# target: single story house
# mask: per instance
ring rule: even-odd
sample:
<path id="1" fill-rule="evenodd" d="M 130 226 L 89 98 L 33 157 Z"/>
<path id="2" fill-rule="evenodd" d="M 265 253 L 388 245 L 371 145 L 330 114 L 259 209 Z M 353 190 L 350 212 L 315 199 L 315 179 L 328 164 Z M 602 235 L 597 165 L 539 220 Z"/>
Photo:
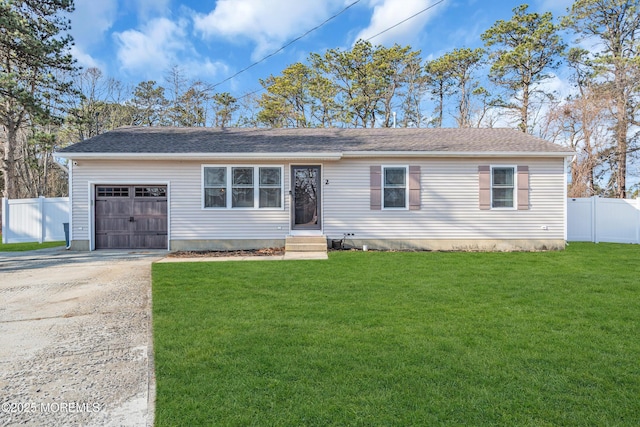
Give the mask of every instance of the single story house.
<path id="1" fill-rule="evenodd" d="M 216 250 L 282 247 L 287 236 L 321 236 L 329 241 L 347 236 L 347 243 L 356 247 L 366 245 L 372 249 L 503 250 L 561 249 L 566 241 L 566 213 L 567 163 L 574 153 L 560 146 L 512 129 L 421 129 L 391 128 L 369 129 L 310 128 L 296 129 L 227 128 L 123 127 L 61 149 L 55 156 L 69 159 L 71 212 L 70 237 L 72 249 L 89 250 L 106 248 L 188 250 Z"/>

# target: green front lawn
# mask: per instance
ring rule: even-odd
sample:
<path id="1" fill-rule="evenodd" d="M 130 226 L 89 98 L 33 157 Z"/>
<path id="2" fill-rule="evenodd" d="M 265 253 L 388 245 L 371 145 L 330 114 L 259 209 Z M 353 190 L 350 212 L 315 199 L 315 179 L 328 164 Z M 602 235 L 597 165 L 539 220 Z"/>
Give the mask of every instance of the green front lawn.
<path id="1" fill-rule="evenodd" d="M 153 316 L 157 390 L 156 425 L 316 426 L 503 425 L 507 426 L 602 425 L 640 425 L 640 245 L 571 244 L 566 251 L 541 253 L 333 252 L 328 261 L 276 261 L 154 264 L 153 269 Z"/>
<path id="2" fill-rule="evenodd" d="M 36 250 L 54 247 L 64 246 L 66 242 L 62 241 L 46 242 L 41 243 L 35 242 L 22 243 L 2 244 L 0 239 L 0 252 L 16 252 Z"/>

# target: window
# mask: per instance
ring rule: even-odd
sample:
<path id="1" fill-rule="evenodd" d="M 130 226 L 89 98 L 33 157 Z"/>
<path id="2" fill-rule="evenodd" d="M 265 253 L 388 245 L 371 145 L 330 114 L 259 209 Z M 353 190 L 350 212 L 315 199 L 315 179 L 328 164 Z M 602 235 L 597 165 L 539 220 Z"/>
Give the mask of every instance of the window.
<path id="1" fill-rule="evenodd" d="M 282 178 L 283 166 L 203 166 L 203 182 L 204 208 L 240 208 L 249 209 L 262 208 L 281 209 L 283 205 L 283 182 Z"/>
<path id="2" fill-rule="evenodd" d="M 129 187 L 96 187 L 97 197 L 129 197 Z"/>
<path id="3" fill-rule="evenodd" d="M 253 168 L 249 167 L 234 167 L 232 170 L 233 181 L 232 194 L 232 208 L 245 208 L 254 206 L 254 191 Z"/>
<path id="4" fill-rule="evenodd" d="M 166 187 L 152 186 L 154 187 L 135 187 L 135 197 L 166 197 Z"/>
<path id="5" fill-rule="evenodd" d="M 226 167 L 204 167 L 204 208 L 224 208 L 227 206 L 226 201 Z"/>
<path id="6" fill-rule="evenodd" d="M 514 208 L 515 171 L 515 167 L 509 166 L 510 167 L 497 166 L 491 168 L 491 203 L 492 208 Z"/>
<path id="7" fill-rule="evenodd" d="M 383 167 L 383 176 L 382 180 L 383 186 L 383 208 L 407 208 L 407 167 Z"/>
<path id="8" fill-rule="evenodd" d="M 259 208 L 279 208 L 281 204 L 282 195 L 281 184 L 281 168 L 275 167 L 259 167 L 259 181 L 260 185 L 259 192 Z"/>

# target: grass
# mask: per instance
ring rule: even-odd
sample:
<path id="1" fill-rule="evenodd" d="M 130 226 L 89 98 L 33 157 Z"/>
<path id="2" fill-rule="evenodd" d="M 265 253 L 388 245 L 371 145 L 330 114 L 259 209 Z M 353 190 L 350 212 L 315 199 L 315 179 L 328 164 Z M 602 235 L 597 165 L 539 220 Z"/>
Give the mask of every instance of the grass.
<path id="1" fill-rule="evenodd" d="M 41 243 L 35 242 L 20 243 L 2 244 L 0 239 L 0 252 L 16 252 L 36 250 L 54 247 L 64 246 L 66 242 L 62 241 L 46 242 Z"/>
<path id="2" fill-rule="evenodd" d="M 640 246 L 607 244 L 571 244 L 565 251 L 538 253 L 469 253 L 333 252 L 328 261 L 299 261 L 154 264 L 153 269 L 153 318 L 157 386 L 156 425 L 290 426 L 493 425 L 517 426 L 594 425 L 640 425 Z"/>

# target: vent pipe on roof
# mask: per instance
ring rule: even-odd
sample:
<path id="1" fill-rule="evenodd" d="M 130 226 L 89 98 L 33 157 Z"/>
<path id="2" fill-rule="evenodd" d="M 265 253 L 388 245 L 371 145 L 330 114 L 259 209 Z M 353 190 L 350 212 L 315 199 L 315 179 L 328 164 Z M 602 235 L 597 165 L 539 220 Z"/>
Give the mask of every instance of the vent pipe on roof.
<path id="1" fill-rule="evenodd" d="M 393 118 L 393 128 L 396 128 L 396 114 L 395 110 L 392 114 Z"/>

